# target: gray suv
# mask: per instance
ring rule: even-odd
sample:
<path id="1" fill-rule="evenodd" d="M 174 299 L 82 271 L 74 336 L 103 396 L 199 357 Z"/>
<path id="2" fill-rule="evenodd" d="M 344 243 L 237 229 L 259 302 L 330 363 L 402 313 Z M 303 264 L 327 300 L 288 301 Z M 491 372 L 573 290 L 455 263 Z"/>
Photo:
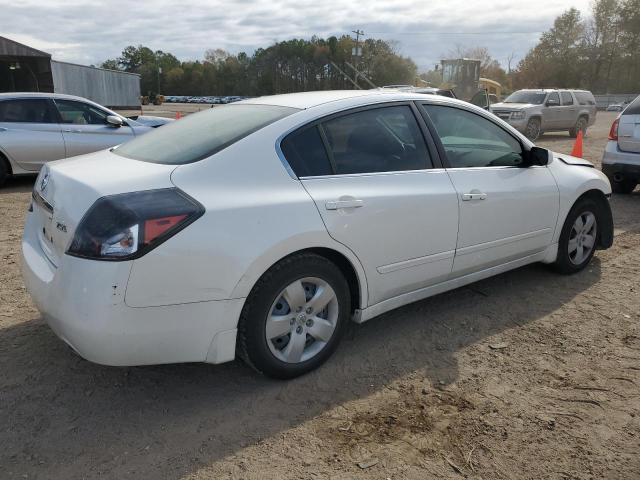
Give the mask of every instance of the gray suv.
<path id="1" fill-rule="evenodd" d="M 152 126 L 146 126 L 118 114 L 84 98 L 52 93 L 0 93 L 0 187 L 10 175 L 37 173 L 46 162 L 92 152 L 120 144 L 138 135 L 152 130 Z"/>
<path id="2" fill-rule="evenodd" d="M 585 135 L 587 127 L 594 124 L 596 116 L 596 100 L 590 91 L 581 90 L 537 89 L 539 90 L 518 90 L 505 99 L 502 103 L 491 104 L 490 111 L 511 125 L 532 140 L 536 140 L 541 134 L 547 131 L 558 131 L 567 130 L 573 138 L 581 129 Z"/>

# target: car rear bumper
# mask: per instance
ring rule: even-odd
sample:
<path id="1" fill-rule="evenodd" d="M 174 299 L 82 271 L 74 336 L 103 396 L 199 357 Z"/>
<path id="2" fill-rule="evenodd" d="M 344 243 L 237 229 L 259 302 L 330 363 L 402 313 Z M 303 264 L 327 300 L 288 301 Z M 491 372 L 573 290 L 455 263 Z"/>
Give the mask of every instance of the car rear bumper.
<path id="1" fill-rule="evenodd" d="M 201 362 L 220 363 L 234 359 L 236 326 L 244 299 L 188 303 L 158 307 L 132 308 L 124 304 L 124 295 L 131 266 L 131 262 L 105 262 L 82 259 L 64 255 L 56 268 L 44 254 L 36 236 L 36 223 L 32 214 L 28 214 L 22 244 L 22 273 L 25 284 L 37 308 L 55 333 L 83 357 L 95 363 L 117 366 L 124 366 L 187 362 Z"/>
<path id="2" fill-rule="evenodd" d="M 626 152 L 620 150 L 616 141 L 609 141 L 606 146 L 603 156 L 602 163 L 602 171 L 610 178 L 616 177 L 617 181 L 630 180 L 640 182 L 640 153 Z"/>

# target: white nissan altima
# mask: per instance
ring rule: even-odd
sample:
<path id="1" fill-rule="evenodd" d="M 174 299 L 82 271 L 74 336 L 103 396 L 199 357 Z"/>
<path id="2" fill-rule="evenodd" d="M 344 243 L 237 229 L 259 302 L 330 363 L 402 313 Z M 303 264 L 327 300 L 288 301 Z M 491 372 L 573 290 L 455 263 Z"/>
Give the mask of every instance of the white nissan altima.
<path id="1" fill-rule="evenodd" d="M 137 365 L 182 362 L 224 363 L 239 355 L 254 368 L 270 376 L 288 378 L 303 374 L 323 363 L 337 347 L 348 321 L 363 322 L 397 307 L 533 262 L 552 264 L 561 273 L 577 273 L 589 263 L 596 249 L 610 247 L 613 237 L 609 180 L 586 161 L 538 148 L 502 120 L 473 105 L 449 98 L 408 93 L 369 91 L 331 91 L 264 97 L 206 110 L 110 150 L 50 163 L 42 170 L 36 182 L 22 242 L 24 280 L 39 310 L 56 334 L 87 360 L 109 365 Z"/>

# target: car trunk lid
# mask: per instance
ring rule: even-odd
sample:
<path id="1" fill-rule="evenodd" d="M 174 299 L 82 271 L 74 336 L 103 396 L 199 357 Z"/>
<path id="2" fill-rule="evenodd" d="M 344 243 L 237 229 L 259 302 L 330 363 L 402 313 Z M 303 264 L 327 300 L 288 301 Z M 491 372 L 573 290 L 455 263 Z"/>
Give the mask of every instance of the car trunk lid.
<path id="1" fill-rule="evenodd" d="M 96 200 L 104 196 L 135 191 L 172 187 L 170 175 L 176 166 L 142 162 L 115 155 L 108 150 L 50 163 L 43 167 L 34 185 L 32 207 L 37 219 L 38 234 L 40 246 L 51 263 L 56 267 L 67 249 L 82 218 Z"/>
<path id="2" fill-rule="evenodd" d="M 636 114 L 626 115 L 624 114 L 620 116 L 618 128 L 618 145 L 620 150 L 628 152 L 640 153 L 640 114 Z"/>

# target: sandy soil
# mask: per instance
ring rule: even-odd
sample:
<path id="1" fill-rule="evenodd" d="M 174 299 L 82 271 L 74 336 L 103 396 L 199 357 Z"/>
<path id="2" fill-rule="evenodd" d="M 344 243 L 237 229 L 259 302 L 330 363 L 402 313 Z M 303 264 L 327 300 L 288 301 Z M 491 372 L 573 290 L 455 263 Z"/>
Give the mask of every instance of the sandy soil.
<path id="1" fill-rule="evenodd" d="M 353 325 L 336 355 L 320 370 L 291 382 L 271 381 L 255 374 L 239 362 L 222 365 L 175 365 L 139 368 L 111 368 L 91 364 L 72 353 L 45 325 L 26 294 L 19 272 L 19 239 L 33 179 L 18 179 L 0 191 L 0 415 L 0 477 L 10 479 L 92 478 L 181 479 L 229 478 L 256 479 L 423 479 L 427 478 L 514 479 L 640 479 L 640 193 L 612 198 L 617 233 L 613 249 L 598 252 L 588 270 L 571 277 L 558 276 L 541 265 L 530 266 L 402 308 L 360 326 Z M 600 113 L 597 126 L 590 131 L 584 146 L 587 159 L 599 161 L 613 115 Z M 545 135 L 539 143 L 559 151 L 569 151 L 573 142 L 565 135 Z"/>

